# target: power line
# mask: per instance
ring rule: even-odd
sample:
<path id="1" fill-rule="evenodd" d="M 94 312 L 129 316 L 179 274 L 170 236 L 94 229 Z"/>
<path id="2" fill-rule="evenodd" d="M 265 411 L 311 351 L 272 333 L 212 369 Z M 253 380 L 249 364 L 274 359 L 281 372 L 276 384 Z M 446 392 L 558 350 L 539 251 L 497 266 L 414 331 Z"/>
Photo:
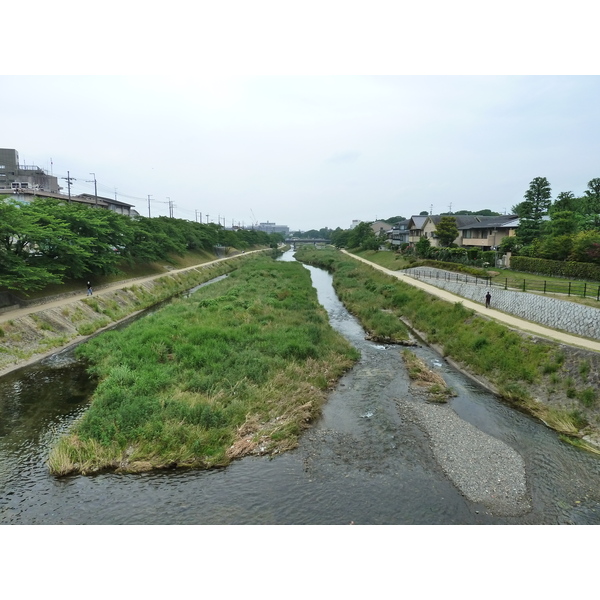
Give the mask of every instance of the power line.
<path id="1" fill-rule="evenodd" d="M 72 179 L 74 182 L 76 179 L 70 177 L 70 173 L 71 172 L 67 171 L 67 177 L 63 177 L 61 178 L 67 180 L 68 188 L 68 193 L 69 203 L 71 200 L 71 183 Z"/>

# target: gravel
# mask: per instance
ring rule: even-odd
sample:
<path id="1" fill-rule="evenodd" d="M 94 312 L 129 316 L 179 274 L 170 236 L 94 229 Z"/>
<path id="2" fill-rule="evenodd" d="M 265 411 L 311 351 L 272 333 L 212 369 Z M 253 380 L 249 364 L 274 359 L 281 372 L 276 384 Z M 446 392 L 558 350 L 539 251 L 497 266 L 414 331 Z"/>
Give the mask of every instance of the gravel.
<path id="1" fill-rule="evenodd" d="M 527 513 L 532 508 L 527 489 L 526 474 L 524 460 L 516 451 L 503 442 L 481 431 L 459 417 L 448 405 L 432 404 L 425 401 L 398 400 L 399 407 L 403 414 L 412 417 L 428 436 L 435 459 L 446 474 L 466 498 L 473 502 L 481 503 L 494 514 L 505 516 L 515 516 Z"/>

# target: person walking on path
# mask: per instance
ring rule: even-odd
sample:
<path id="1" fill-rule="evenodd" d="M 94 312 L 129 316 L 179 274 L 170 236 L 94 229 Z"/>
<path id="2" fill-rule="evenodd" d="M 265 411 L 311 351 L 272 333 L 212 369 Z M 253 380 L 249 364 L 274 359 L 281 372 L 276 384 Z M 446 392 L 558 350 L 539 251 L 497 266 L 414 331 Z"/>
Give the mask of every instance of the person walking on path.
<path id="1" fill-rule="evenodd" d="M 486 293 L 485 300 L 485 304 L 486 308 L 490 308 L 491 299 L 491 295 L 489 291 Z"/>
<path id="2" fill-rule="evenodd" d="M 93 295 L 93 291 L 92 289 L 91 282 L 88 281 L 87 286 L 87 295 L 89 296 Z"/>

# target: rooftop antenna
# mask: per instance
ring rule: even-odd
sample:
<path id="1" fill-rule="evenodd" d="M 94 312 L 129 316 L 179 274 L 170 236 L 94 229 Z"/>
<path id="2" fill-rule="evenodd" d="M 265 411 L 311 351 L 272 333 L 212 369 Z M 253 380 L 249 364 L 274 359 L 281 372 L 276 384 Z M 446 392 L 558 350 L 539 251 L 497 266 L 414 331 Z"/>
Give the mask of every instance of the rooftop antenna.
<path id="1" fill-rule="evenodd" d="M 433 206 L 431 203 L 430 208 L 430 215 L 433 215 Z"/>

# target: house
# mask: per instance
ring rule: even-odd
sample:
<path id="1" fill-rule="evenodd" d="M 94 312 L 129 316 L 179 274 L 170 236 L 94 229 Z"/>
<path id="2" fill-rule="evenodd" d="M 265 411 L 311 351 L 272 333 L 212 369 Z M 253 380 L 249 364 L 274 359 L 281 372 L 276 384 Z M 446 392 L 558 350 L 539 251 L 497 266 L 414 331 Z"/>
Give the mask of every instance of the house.
<path id="1" fill-rule="evenodd" d="M 392 229 L 392 225 L 384 221 L 376 221 L 370 224 L 371 228 L 377 237 L 381 235 L 387 236 L 387 233 Z"/>
<path id="2" fill-rule="evenodd" d="M 515 235 L 518 222 L 516 215 L 489 216 L 467 215 L 463 216 L 461 215 L 457 217 L 457 224 L 460 234 L 457 245 L 469 248 L 475 248 L 483 250 L 492 250 L 497 248 L 500 244 L 503 238 Z M 459 217 L 461 221 L 459 225 Z"/>
<path id="3" fill-rule="evenodd" d="M 415 244 L 423 237 L 428 237 L 424 235 L 423 229 L 426 223 L 429 219 L 429 215 L 419 215 L 410 217 L 408 226 L 409 232 L 408 240 L 409 244 Z"/>
<path id="4" fill-rule="evenodd" d="M 410 221 L 408 218 L 393 225 L 391 229 L 388 232 L 388 239 L 393 247 L 398 247 L 404 244 L 409 242 L 409 227 Z"/>
<path id="5" fill-rule="evenodd" d="M 515 235 L 518 220 L 515 215 L 488 216 L 472 215 L 447 215 L 455 217 L 459 236 L 452 242 L 458 246 L 469 248 L 475 248 L 483 250 L 490 250 L 496 248 L 504 237 Z M 439 241 L 436 234 L 436 228 L 443 215 L 420 215 L 409 218 L 409 243 L 415 244 L 422 238 L 428 239 L 433 247 L 439 246 Z"/>

